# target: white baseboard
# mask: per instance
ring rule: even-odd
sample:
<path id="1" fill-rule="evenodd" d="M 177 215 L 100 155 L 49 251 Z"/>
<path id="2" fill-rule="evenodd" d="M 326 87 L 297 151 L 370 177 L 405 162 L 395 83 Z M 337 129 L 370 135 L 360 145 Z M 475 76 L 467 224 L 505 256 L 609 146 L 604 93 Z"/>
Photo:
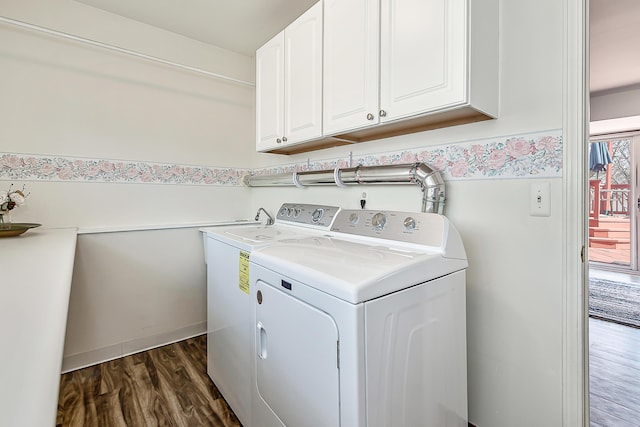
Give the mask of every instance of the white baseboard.
<path id="1" fill-rule="evenodd" d="M 162 346 L 186 339 L 206 333 L 206 322 L 202 322 L 197 324 L 192 325 L 175 330 L 151 336 L 140 338 L 89 351 L 72 355 L 63 356 L 62 373 L 65 373 L 101 363 L 143 351 Z"/>

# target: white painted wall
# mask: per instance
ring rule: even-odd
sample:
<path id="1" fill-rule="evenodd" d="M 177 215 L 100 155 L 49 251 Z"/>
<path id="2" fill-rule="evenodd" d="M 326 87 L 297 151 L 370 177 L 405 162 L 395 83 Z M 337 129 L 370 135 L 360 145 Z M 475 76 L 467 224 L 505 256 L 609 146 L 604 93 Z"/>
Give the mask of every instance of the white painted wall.
<path id="1" fill-rule="evenodd" d="M 198 74 L 0 23 L 0 118 L 0 152 L 103 160 L 221 167 L 248 168 L 254 153 L 254 88 L 231 84 Z M 65 368 L 69 369 L 205 331 L 205 270 L 199 233 L 193 228 L 184 229 L 81 235 L 78 240 L 65 352 Z M 235 185 L 200 185 L 82 182 L 45 179 L 22 182 L 31 193 L 25 206 L 13 211 L 12 221 L 42 223 L 44 227 L 76 226 L 86 230 L 105 227 L 148 226 L 210 222 L 248 217 L 250 190 Z M 0 1 L 0 15 L 248 81 L 253 81 L 253 59 L 113 15 L 70 0 Z M 0 188 L 10 185 L 8 180 L 2 180 Z"/>
<path id="2" fill-rule="evenodd" d="M 534 179 L 469 180 L 447 181 L 447 214 L 462 235 L 469 257 L 467 311 L 468 341 L 469 419 L 477 427 L 546 426 L 562 426 L 562 257 L 562 179 L 548 179 L 551 185 L 551 217 L 529 217 L 529 190 Z M 563 3 L 552 0 L 539 1 L 512 0 L 501 2 L 501 74 L 500 119 L 287 157 L 264 154 L 257 160 L 261 166 L 338 157 L 347 159 L 350 150 L 357 155 L 460 142 L 562 127 L 562 91 Z M 256 188 L 252 190 L 252 207 L 264 206 L 274 213 L 282 200 L 318 202 L 357 208 L 362 191 L 367 193 L 367 208 L 379 209 L 420 210 L 420 189 L 409 187 L 370 187 L 342 189 L 326 187 L 305 189 L 287 188 L 274 189 Z"/>
<path id="3" fill-rule="evenodd" d="M 204 258 L 201 233 L 195 228 L 136 231 L 92 234 L 82 234 L 78 236 L 66 336 L 63 371 L 94 364 L 96 360 L 107 360 L 199 334 L 206 330 L 206 300 L 202 285 L 206 280 L 205 270 L 200 265 Z"/>
<path id="4" fill-rule="evenodd" d="M 26 153 L 97 159 L 169 163 L 247 168 L 253 153 L 254 90 L 185 71 L 0 23 L 0 49 L 3 74 L 0 104 L 2 152 Z M 177 185 L 139 185 L 76 183 L 28 183 L 32 195 L 27 206 L 13 215 L 19 220 L 42 222 L 47 226 L 72 225 L 83 227 L 188 222 L 222 219 L 244 215 L 235 202 L 227 213 L 221 202 L 230 196 L 234 201 L 249 194 L 243 189 L 211 186 L 193 188 Z M 2 15 L 128 48 L 195 66 L 207 66 L 208 70 L 247 80 L 254 60 L 67 0 L 45 2 L 33 1 L 0 3 L 0 11 Z"/>

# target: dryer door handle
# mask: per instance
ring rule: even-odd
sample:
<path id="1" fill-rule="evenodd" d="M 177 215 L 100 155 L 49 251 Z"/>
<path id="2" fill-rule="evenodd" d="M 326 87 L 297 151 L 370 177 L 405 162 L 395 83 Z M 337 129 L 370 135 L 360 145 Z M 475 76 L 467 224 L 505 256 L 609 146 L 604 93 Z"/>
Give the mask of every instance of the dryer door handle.
<path id="1" fill-rule="evenodd" d="M 257 354 L 259 358 L 264 360 L 267 359 L 267 332 L 262 323 L 258 321 L 257 326 L 257 335 L 256 339 L 257 345 Z"/>

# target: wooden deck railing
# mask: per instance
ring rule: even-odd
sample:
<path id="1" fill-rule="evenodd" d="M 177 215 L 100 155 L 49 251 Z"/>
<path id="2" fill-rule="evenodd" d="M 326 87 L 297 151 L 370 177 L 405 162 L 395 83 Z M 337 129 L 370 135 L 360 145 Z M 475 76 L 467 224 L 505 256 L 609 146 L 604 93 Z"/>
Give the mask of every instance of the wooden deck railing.
<path id="1" fill-rule="evenodd" d="M 600 188 L 600 180 L 589 180 L 589 215 L 592 220 L 597 220 L 600 214 L 630 215 L 630 184 L 611 184 L 611 189 L 604 189 Z"/>
<path id="2" fill-rule="evenodd" d="M 609 213 L 612 214 L 629 215 L 630 211 L 629 198 L 630 200 L 630 189 L 628 184 L 612 184 L 610 190 L 601 189 L 601 209 L 607 210 L 606 207 L 607 200 L 610 204 Z"/>

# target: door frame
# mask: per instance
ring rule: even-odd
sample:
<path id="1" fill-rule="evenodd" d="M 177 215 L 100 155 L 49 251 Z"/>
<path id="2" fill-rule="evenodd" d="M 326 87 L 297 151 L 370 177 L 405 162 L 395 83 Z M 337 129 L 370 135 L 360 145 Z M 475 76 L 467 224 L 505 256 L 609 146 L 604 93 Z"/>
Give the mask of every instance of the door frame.
<path id="1" fill-rule="evenodd" d="M 563 426 L 586 426 L 589 422 L 588 351 L 588 289 L 586 285 L 588 274 L 588 263 L 585 259 L 588 229 L 587 214 L 588 191 L 587 184 L 587 148 L 589 116 L 589 0 L 565 0 L 564 5 L 563 83 L 563 172 L 562 176 L 563 194 L 563 271 L 562 368 Z"/>

